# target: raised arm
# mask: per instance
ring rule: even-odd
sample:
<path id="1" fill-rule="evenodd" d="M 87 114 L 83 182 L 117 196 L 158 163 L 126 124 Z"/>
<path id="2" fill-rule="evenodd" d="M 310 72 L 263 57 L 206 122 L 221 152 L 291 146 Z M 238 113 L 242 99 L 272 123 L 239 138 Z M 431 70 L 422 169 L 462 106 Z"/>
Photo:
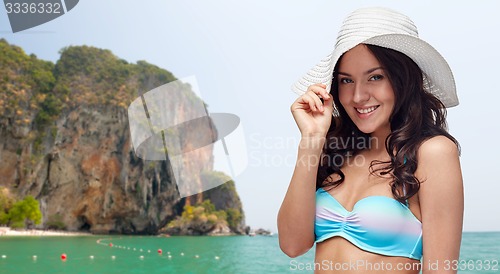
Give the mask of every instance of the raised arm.
<path id="1" fill-rule="evenodd" d="M 418 155 L 418 167 L 415 175 L 423 182 L 418 193 L 423 225 L 423 274 L 433 273 L 457 273 L 456 267 L 459 266 L 455 260 L 459 260 L 459 255 L 462 233 L 464 204 L 462 176 L 461 171 L 457 146 L 449 139 L 443 136 L 437 136 L 428 140 L 421 145 Z"/>
<path id="2" fill-rule="evenodd" d="M 280 247 L 284 253 L 291 257 L 296 257 L 308 251 L 314 243 L 315 194 L 315 188 L 317 172 L 320 158 L 325 139 L 326 133 L 331 123 L 333 107 L 333 100 L 330 95 L 326 92 L 324 84 L 317 84 L 309 87 L 308 92 L 297 99 L 291 106 L 291 110 L 295 120 L 301 132 L 302 138 L 299 145 L 297 161 L 293 175 L 283 202 L 278 213 L 278 230 Z M 318 96 L 322 97 L 324 101 L 324 106 L 321 102 Z"/>

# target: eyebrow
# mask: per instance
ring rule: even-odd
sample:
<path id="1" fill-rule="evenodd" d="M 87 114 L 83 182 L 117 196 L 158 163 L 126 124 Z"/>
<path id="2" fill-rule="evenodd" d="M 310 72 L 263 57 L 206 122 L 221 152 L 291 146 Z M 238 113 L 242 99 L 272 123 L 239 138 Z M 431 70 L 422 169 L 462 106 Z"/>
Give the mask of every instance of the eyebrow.
<path id="1" fill-rule="evenodd" d="M 376 68 L 372 68 L 368 70 L 363 74 L 366 74 L 364 75 L 369 74 L 379 69 L 383 69 L 382 70 L 385 68 L 381 67 L 374 67 Z M 351 77 L 351 75 L 347 73 L 339 71 L 338 73 L 339 75 L 343 75 Z"/>

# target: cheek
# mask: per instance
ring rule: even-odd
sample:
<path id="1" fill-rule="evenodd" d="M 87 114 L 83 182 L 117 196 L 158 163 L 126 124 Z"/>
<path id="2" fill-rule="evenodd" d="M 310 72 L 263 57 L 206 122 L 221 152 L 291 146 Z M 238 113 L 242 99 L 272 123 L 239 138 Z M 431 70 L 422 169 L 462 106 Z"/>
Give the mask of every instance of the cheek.
<path id="1" fill-rule="evenodd" d="M 391 107 L 391 111 L 394 107 L 395 103 L 395 97 L 394 93 L 391 88 L 391 91 L 388 95 L 387 93 L 387 98 L 386 98 L 388 103 Z"/>
<path id="2" fill-rule="evenodd" d="M 344 90 L 339 89 L 338 94 L 340 103 L 345 107 L 350 101 L 351 100 L 349 92 L 348 92 Z"/>
<path id="3" fill-rule="evenodd" d="M 392 108 L 394 105 L 395 101 L 395 97 L 394 92 L 392 88 L 392 86 L 388 85 L 383 88 L 379 90 L 378 94 L 378 98 L 379 100 L 384 102 L 384 103 Z"/>

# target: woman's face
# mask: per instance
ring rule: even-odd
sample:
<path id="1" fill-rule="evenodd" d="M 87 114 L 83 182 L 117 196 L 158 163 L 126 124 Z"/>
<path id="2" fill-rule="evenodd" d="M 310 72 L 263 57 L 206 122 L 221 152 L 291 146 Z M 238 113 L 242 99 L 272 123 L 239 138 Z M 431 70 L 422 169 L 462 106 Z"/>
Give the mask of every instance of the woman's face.
<path id="1" fill-rule="evenodd" d="M 360 44 L 344 54 L 339 64 L 338 71 L 338 84 L 339 100 L 342 105 L 351 119 L 360 131 L 368 134 L 380 132 L 383 133 L 390 133 L 390 127 L 389 119 L 393 109 L 395 101 L 394 91 L 385 71 L 377 59 L 364 44 Z"/>

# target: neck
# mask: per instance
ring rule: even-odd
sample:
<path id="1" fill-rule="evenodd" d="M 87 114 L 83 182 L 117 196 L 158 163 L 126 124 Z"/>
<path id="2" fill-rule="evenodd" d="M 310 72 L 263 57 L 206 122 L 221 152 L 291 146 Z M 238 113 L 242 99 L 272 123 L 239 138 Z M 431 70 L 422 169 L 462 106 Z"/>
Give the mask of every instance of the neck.
<path id="1" fill-rule="evenodd" d="M 381 130 L 374 132 L 370 135 L 370 147 L 369 149 L 370 153 L 378 154 L 386 152 L 385 141 L 388 136 L 391 133 L 390 128 L 382 130 Z"/>

